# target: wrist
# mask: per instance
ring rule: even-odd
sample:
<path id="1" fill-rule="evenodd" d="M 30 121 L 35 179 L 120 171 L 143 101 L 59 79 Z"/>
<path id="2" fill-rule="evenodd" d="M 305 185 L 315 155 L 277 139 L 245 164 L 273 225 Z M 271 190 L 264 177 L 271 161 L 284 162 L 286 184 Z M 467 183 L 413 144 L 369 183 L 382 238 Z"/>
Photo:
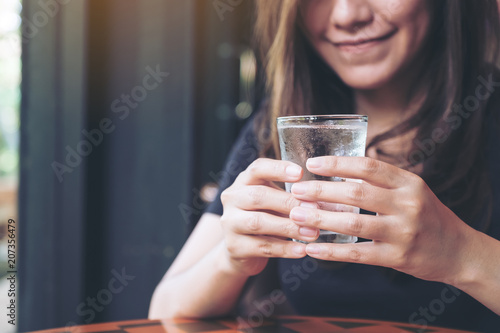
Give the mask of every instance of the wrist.
<path id="1" fill-rule="evenodd" d="M 448 281 L 445 282 L 457 288 L 465 291 L 470 288 L 473 288 L 481 279 L 481 274 L 483 254 L 481 252 L 483 247 L 482 244 L 484 241 L 483 237 L 485 235 L 469 226 L 464 223 L 464 230 L 462 240 L 459 244 L 460 249 L 457 252 L 457 264 L 458 268 L 455 274 L 449 277 Z"/>
<path id="2" fill-rule="evenodd" d="M 217 254 L 216 267 L 218 271 L 228 276 L 247 279 L 251 274 L 247 274 L 241 261 L 235 259 L 231 257 L 226 249 L 224 242 L 220 243 L 217 249 Z"/>

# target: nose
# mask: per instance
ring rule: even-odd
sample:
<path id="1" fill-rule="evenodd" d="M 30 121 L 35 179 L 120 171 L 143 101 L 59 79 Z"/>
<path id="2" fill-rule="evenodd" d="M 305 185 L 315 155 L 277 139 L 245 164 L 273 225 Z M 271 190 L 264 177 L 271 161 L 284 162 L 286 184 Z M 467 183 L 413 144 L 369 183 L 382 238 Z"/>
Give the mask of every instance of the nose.
<path id="1" fill-rule="evenodd" d="M 355 32 L 361 28 L 371 23 L 374 19 L 373 12 L 369 4 L 369 0 L 333 0 L 333 6 L 330 17 L 330 21 L 336 28 L 350 32 Z"/>

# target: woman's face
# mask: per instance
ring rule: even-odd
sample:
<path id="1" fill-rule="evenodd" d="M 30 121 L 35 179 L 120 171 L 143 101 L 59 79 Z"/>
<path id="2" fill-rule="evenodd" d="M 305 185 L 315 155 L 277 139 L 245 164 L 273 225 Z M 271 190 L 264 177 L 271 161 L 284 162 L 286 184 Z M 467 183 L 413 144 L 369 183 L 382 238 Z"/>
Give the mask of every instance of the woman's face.
<path id="1" fill-rule="evenodd" d="M 305 27 L 312 44 L 317 51 L 346 84 L 355 89 L 378 89 L 400 75 L 404 75 L 408 68 L 416 68 L 413 62 L 418 60 L 416 56 L 423 44 L 430 24 L 430 16 L 429 1 L 423 0 L 305 0 L 302 14 Z"/>

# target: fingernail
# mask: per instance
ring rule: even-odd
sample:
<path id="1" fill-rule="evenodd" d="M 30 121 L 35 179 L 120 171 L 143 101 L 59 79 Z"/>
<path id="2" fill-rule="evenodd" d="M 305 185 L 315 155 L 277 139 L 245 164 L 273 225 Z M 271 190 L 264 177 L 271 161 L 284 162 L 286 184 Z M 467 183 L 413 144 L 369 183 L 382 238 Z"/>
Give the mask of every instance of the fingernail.
<path id="1" fill-rule="evenodd" d="M 315 244 L 308 244 L 306 247 L 306 253 L 311 254 L 319 254 L 320 252 L 320 246 Z"/>
<path id="2" fill-rule="evenodd" d="M 303 227 L 299 228 L 299 234 L 303 236 L 310 237 L 315 237 L 317 234 L 317 229 L 315 229 L 307 227 Z"/>
<path id="3" fill-rule="evenodd" d="M 306 164 L 308 168 L 318 168 L 322 166 L 322 160 L 319 158 L 310 158 L 309 160 L 308 158 L 307 164 Z"/>
<path id="4" fill-rule="evenodd" d="M 293 165 L 289 165 L 291 166 L 286 167 L 285 172 L 288 176 L 296 177 L 300 176 L 301 172 L 301 168 L 299 166 Z"/>
<path id="5" fill-rule="evenodd" d="M 298 205 L 302 207 L 315 209 L 319 208 L 318 204 L 314 202 L 304 202 L 306 201 L 302 202 Z"/>
<path id="6" fill-rule="evenodd" d="M 294 194 L 300 195 L 305 194 L 307 189 L 307 185 L 301 183 L 297 183 L 292 186 L 291 191 Z"/>
<path id="7" fill-rule="evenodd" d="M 296 245 L 292 248 L 292 252 L 297 255 L 304 255 L 304 245 Z"/>
<path id="8" fill-rule="evenodd" d="M 307 217 L 307 210 L 299 207 L 296 207 L 292 209 L 290 213 L 290 218 L 295 221 L 301 222 L 305 222 Z"/>

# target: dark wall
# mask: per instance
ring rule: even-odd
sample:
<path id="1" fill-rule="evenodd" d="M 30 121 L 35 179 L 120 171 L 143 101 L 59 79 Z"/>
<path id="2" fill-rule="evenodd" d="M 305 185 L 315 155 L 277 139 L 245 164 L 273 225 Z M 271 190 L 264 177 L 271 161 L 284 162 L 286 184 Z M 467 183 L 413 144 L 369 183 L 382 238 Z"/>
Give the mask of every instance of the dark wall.
<path id="1" fill-rule="evenodd" d="M 77 324 L 147 317 L 150 295 L 182 245 L 193 223 L 199 218 L 202 209 L 195 201 L 205 183 L 213 181 L 210 175 L 217 173 L 246 115 L 238 117 L 234 111 L 239 102 L 253 99 L 253 87 L 241 86 L 240 55 L 248 47 L 251 16 L 251 1 L 232 1 L 231 7 L 217 8 L 212 1 L 198 0 L 98 0 L 76 1 L 55 1 L 56 6 L 47 11 L 36 1 L 25 1 L 23 9 L 23 94 L 21 122 L 20 251 L 19 284 L 19 329 L 23 331 Z M 44 13 L 48 20 L 44 23 L 38 20 Z M 35 24 L 36 33 L 30 33 L 30 24 Z M 188 214 L 183 213 L 182 207 L 188 207 Z"/>

